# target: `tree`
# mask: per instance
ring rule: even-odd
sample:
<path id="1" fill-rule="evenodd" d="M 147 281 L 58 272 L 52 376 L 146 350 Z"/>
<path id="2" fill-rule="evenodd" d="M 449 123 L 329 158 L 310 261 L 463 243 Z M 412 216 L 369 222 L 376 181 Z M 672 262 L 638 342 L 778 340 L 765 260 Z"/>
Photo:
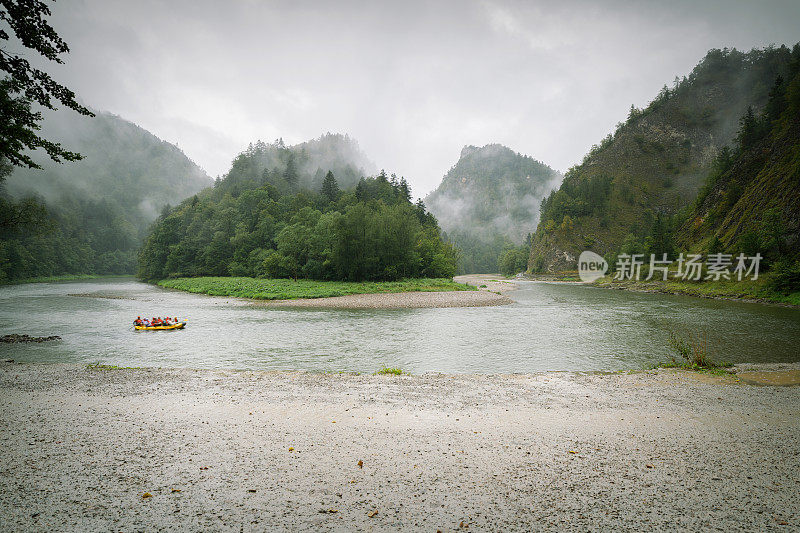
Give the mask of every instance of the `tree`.
<path id="1" fill-rule="evenodd" d="M 340 193 L 340 189 L 332 172 L 329 170 L 325 176 L 323 182 L 321 189 L 322 195 L 326 197 L 329 202 L 335 202 L 338 198 Z"/>
<path id="2" fill-rule="evenodd" d="M 672 231 L 668 219 L 658 213 L 651 229 L 651 232 L 645 241 L 646 252 L 655 256 L 660 260 L 664 254 L 671 258 L 675 252 L 674 243 L 672 237 Z"/>
<path id="3" fill-rule="evenodd" d="M 402 198 L 410 203 L 411 200 L 411 191 L 406 179 L 402 176 L 399 183 L 399 190 Z"/>
<path id="4" fill-rule="evenodd" d="M 30 168 L 40 168 L 25 151 L 43 148 L 50 158 L 57 162 L 80 160 L 80 154 L 68 151 L 60 146 L 37 135 L 43 115 L 31 109 L 31 104 L 35 103 L 47 109 L 55 110 L 54 100 L 82 115 L 94 116 L 92 112 L 77 102 L 72 91 L 52 79 L 47 73 L 31 66 L 27 59 L 0 48 L 0 70 L 9 76 L 0 81 L 0 159 L 6 159 L 12 166 L 26 166 Z M 0 21 L 6 23 L 22 46 L 38 53 L 48 60 L 61 64 L 63 60 L 59 56 L 69 52 L 69 48 L 45 19 L 52 14 L 43 0 L 0 0 Z M 10 41 L 11 35 L 4 29 L 0 29 L 0 41 Z"/>
<path id="5" fill-rule="evenodd" d="M 740 129 L 738 135 L 738 139 L 742 150 L 749 147 L 757 140 L 758 134 L 758 124 L 752 106 L 749 106 L 745 115 L 740 120 Z"/>
<path id="6" fill-rule="evenodd" d="M 770 91 L 768 102 L 765 109 L 765 114 L 768 120 L 777 120 L 780 116 L 786 107 L 786 99 L 785 101 L 786 88 L 783 77 L 778 75 L 772 88 Z"/>
<path id="7" fill-rule="evenodd" d="M 296 190 L 298 185 L 298 173 L 294 157 L 294 154 L 290 152 L 287 162 L 286 168 L 284 172 L 284 178 L 290 189 L 292 191 Z"/>

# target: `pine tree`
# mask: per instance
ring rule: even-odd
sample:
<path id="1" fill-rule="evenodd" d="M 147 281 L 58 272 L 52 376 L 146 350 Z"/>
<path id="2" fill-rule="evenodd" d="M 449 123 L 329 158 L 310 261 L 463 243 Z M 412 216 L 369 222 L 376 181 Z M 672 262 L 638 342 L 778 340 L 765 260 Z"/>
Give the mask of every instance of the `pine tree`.
<path id="1" fill-rule="evenodd" d="M 411 201 L 411 193 L 410 188 L 405 178 L 401 177 L 399 184 L 399 189 L 403 198 L 409 202 Z"/>
<path id="2" fill-rule="evenodd" d="M 358 201 L 365 201 L 366 193 L 366 184 L 363 176 L 359 181 L 356 187 L 355 192 L 356 197 Z"/>
<path id="3" fill-rule="evenodd" d="M 338 199 L 340 192 L 338 184 L 332 172 L 329 170 L 325 176 L 322 185 L 321 190 L 321 194 L 328 199 L 329 202 L 334 202 Z"/>
<path id="4" fill-rule="evenodd" d="M 287 162 L 286 168 L 284 172 L 284 178 L 290 189 L 291 190 L 296 190 L 298 186 L 298 173 L 295 162 L 293 153 L 290 153 Z"/>
<path id="5" fill-rule="evenodd" d="M 758 124 L 752 106 L 749 106 L 746 113 L 740 121 L 740 128 L 738 137 L 741 149 L 745 149 L 751 146 L 756 141 L 758 134 Z"/>
<path id="6" fill-rule="evenodd" d="M 778 119 L 786 106 L 786 98 L 785 100 L 786 89 L 783 77 L 778 75 L 772 88 L 769 94 L 769 99 L 765 109 L 765 113 L 769 121 Z"/>

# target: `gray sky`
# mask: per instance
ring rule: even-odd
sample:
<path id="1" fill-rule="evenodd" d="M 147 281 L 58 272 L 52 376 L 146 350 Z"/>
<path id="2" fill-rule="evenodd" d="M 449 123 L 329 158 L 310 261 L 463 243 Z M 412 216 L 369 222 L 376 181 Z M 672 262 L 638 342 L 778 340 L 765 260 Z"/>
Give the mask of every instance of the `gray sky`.
<path id="1" fill-rule="evenodd" d="M 212 176 L 226 172 L 233 157 L 252 141 L 282 138 L 292 145 L 329 131 L 351 134 L 378 167 L 407 176 L 417 197 L 433 189 L 456 160 L 463 145 L 499 142 L 563 171 L 580 161 L 585 153 L 627 115 L 631 103 L 641 107 L 677 75 L 686 75 L 710 48 L 735 47 L 744 50 L 774 43 L 791 45 L 800 39 L 800 1 L 556 2 L 472 1 L 325 2 L 61 0 L 55 7 L 52 23 L 72 48 L 64 66 L 48 66 L 48 71 L 75 91 L 86 104 L 120 115 L 178 145 Z"/>

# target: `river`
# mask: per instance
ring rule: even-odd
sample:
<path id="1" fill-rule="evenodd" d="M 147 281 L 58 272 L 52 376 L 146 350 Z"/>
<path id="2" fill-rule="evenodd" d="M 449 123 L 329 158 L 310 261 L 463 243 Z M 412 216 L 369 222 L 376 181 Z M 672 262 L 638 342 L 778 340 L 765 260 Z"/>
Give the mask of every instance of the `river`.
<path id="1" fill-rule="evenodd" d="M 644 368 L 669 358 L 668 331 L 707 336 L 712 358 L 734 362 L 800 362 L 800 310 L 776 306 L 669 295 L 626 292 L 577 285 L 522 281 L 518 290 L 508 293 L 515 303 L 500 307 L 379 310 L 329 310 L 256 307 L 235 299 L 194 295 L 167 290 L 126 278 L 19 285 L 0 287 L 0 334 L 18 333 L 36 336 L 60 335 L 61 341 L 36 344 L 0 344 L 0 358 L 28 362 L 100 363 L 125 366 L 373 372 L 386 365 L 414 373 L 524 373 L 550 370 L 609 371 Z M 189 319 L 186 330 L 157 332 L 135 331 L 130 324 L 137 315 L 168 315 Z"/>

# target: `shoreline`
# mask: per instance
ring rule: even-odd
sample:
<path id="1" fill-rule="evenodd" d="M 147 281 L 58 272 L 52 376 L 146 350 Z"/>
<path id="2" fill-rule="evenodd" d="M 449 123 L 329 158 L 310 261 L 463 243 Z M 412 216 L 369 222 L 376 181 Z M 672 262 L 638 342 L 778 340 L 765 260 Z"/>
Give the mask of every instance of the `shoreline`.
<path id="1" fill-rule="evenodd" d="M 669 285 L 663 282 L 626 282 L 617 282 L 600 280 L 586 285 L 607 289 L 646 293 L 669 294 L 687 296 L 704 299 L 720 300 L 771 305 L 799 309 L 800 305 L 792 302 L 768 297 L 761 297 L 733 292 L 726 293 L 712 289 L 705 293 L 700 291 L 697 286 L 689 285 Z"/>
<path id="2" fill-rule="evenodd" d="M 180 278 L 158 281 L 156 285 L 167 290 L 175 290 L 187 293 L 229 298 L 257 307 L 343 309 L 407 309 L 493 306 L 510 304 L 514 301 L 495 290 L 481 289 L 465 281 L 442 278 L 418 278 L 387 282 L 345 282 L 310 280 L 238 278 L 234 277 L 207 277 L 203 278 Z M 507 291 L 512 287 L 504 287 Z"/>
<path id="3" fill-rule="evenodd" d="M 77 274 L 73 275 L 52 276 L 29 278 L 18 280 L 0 282 L 0 287 L 26 284 L 43 283 L 57 283 L 73 281 L 79 281 L 101 279 L 122 279 L 135 278 L 135 274 Z"/>
<path id="4" fill-rule="evenodd" d="M 770 297 L 762 297 L 746 293 L 743 289 L 739 291 L 734 290 L 734 282 L 715 282 L 719 283 L 728 283 L 728 286 L 710 286 L 712 282 L 708 282 L 705 288 L 707 292 L 703 292 L 704 285 L 700 284 L 654 281 L 613 281 L 605 278 L 589 283 L 582 283 L 572 271 L 563 274 L 543 275 L 526 275 L 525 279 L 531 281 L 558 283 L 574 283 L 599 288 L 643 293 L 680 295 L 704 299 L 720 300 L 771 305 L 800 309 L 800 304 L 790 300 L 800 298 L 800 293 L 793 293 L 789 295 L 777 295 Z M 749 290 L 763 290 L 763 287 L 754 289 L 750 286 Z"/>
<path id="5" fill-rule="evenodd" d="M 0 363 L 0 433 L 5 459 L 0 478 L 0 529 L 26 531 L 58 528 L 63 531 L 180 529 L 228 531 L 281 529 L 298 530 L 457 530 L 516 530 L 709 528 L 762 530 L 781 525 L 800 526 L 796 444 L 800 436 L 800 387 L 749 383 L 673 369 L 607 374 L 558 372 L 518 375 L 426 375 L 401 376 L 178 369 L 92 369 L 81 365 Z M 741 373 L 800 369 L 800 365 L 742 365 Z"/>
<path id="6" fill-rule="evenodd" d="M 347 287 L 343 290 L 352 292 L 343 294 L 337 289 L 327 289 L 324 284 L 337 282 L 322 282 L 310 280 L 300 280 L 304 284 L 322 288 L 322 294 L 304 298 L 301 286 L 290 280 L 262 280 L 251 278 L 194 278 L 190 280 L 209 280 L 222 283 L 222 291 L 218 288 L 196 290 L 192 287 L 176 286 L 174 280 L 161 281 L 155 285 L 164 289 L 208 296 L 230 298 L 256 307 L 283 308 L 350 309 L 402 309 L 487 307 L 512 304 L 513 300 L 503 294 L 517 288 L 513 281 L 499 280 L 485 281 L 482 276 L 488 279 L 489 275 L 460 276 L 447 280 L 403 280 L 399 282 L 376 282 L 379 287 L 386 290 L 375 290 L 376 283 L 366 283 L 363 292 Z M 236 287 L 228 288 L 224 285 L 234 284 L 240 280 L 252 284 L 282 283 L 294 291 L 299 289 L 297 297 L 270 298 L 252 295 L 253 290 L 239 291 Z M 284 297 L 285 292 L 277 292 L 275 288 L 268 287 L 264 290 L 272 290 Z"/>
<path id="7" fill-rule="evenodd" d="M 245 299 L 250 305 L 260 307 L 288 308 L 351 309 L 408 309 L 497 306 L 513 303 L 511 299 L 505 296 L 481 290 L 479 291 L 403 292 L 395 293 L 369 293 L 306 299 L 268 300 Z"/>

